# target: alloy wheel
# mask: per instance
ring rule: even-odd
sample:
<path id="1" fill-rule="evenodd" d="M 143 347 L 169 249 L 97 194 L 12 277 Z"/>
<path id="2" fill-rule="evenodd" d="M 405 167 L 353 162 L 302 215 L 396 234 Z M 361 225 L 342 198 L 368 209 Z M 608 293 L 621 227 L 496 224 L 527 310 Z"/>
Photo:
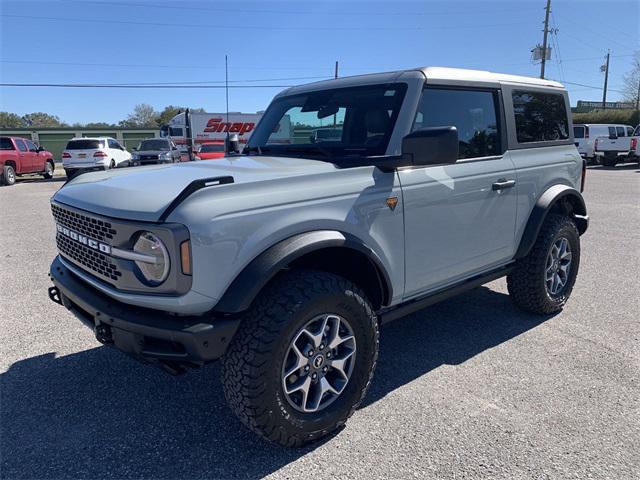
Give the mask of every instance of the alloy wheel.
<path id="1" fill-rule="evenodd" d="M 572 259 L 572 254 L 570 245 L 568 239 L 564 237 L 560 237 L 552 245 L 546 260 L 545 273 L 545 280 L 547 291 L 552 295 L 558 295 L 568 282 Z"/>
<path id="2" fill-rule="evenodd" d="M 299 412 L 312 413 L 322 410 L 338 398 L 346 387 L 351 377 L 355 363 L 356 341 L 352 329 L 347 320 L 336 314 L 329 313 L 315 317 L 300 329 L 293 338 L 286 353 L 282 369 L 282 387 L 289 404 Z"/>

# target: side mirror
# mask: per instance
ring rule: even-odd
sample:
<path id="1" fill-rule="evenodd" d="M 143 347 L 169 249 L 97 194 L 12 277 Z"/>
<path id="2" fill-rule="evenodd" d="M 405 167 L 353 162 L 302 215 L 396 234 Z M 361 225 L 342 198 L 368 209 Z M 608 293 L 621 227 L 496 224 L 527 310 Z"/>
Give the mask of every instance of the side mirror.
<path id="1" fill-rule="evenodd" d="M 459 142 L 457 128 L 453 126 L 446 126 L 444 127 L 432 127 L 419 129 L 406 135 L 402 141 L 402 160 L 404 165 L 425 166 L 432 165 L 453 164 L 458 160 L 459 148 Z"/>
<path id="2" fill-rule="evenodd" d="M 37 146 L 37 152 L 41 152 L 45 151 L 44 147 L 40 146 Z"/>

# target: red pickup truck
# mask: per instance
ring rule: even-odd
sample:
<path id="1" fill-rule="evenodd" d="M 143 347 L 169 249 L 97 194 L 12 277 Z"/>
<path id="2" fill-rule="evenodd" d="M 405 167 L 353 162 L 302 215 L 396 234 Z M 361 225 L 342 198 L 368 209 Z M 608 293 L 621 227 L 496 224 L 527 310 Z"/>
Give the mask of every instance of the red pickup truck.
<path id="1" fill-rule="evenodd" d="M 30 140 L 18 137 L 6 137 L 0 137 L 0 185 L 14 185 L 16 177 L 25 174 L 41 174 L 47 179 L 52 178 L 54 170 L 54 162 L 52 153 L 37 145 Z"/>

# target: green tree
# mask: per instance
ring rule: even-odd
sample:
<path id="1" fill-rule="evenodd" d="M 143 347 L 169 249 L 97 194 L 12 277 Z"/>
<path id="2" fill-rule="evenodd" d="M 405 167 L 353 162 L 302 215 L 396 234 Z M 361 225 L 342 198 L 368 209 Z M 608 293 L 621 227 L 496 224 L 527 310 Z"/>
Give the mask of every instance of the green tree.
<path id="1" fill-rule="evenodd" d="M 19 115 L 10 112 L 0 111 L 0 128 L 20 128 L 25 126 L 23 119 Z"/>
<path id="2" fill-rule="evenodd" d="M 91 122 L 84 125 L 85 128 L 114 128 L 118 126 L 116 125 L 105 122 Z"/>
<path id="3" fill-rule="evenodd" d="M 22 117 L 25 126 L 33 128 L 60 127 L 66 126 L 57 116 L 42 112 L 36 112 L 27 114 Z"/>
<path id="4" fill-rule="evenodd" d="M 128 115 L 127 119 L 120 122 L 119 125 L 122 127 L 157 127 L 157 120 L 158 114 L 151 105 L 142 103 L 143 104 L 138 104 L 134 107 L 134 111 Z"/>

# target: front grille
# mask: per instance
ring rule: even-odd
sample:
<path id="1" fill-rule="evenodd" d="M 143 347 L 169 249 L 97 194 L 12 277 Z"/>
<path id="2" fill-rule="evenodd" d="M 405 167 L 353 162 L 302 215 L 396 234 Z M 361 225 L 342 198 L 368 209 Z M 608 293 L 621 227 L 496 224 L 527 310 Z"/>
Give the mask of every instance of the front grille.
<path id="1" fill-rule="evenodd" d="M 157 155 L 142 155 L 141 157 L 140 155 L 140 160 L 158 160 L 159 156 Z"/>
<path id="2" fill-rule="evenodd" d="M 51 205 L 53 215 L 57 223 L 75 231 L 97 240 L 103 241 L 108 240 L 112 240 L 117 231 L 113 229 L 111 223 L 77 213 L 63 208 L 57 205 Z"/>
<path id="3" fill-rule="evenodd" d="M 72 240 L 58 233 L 56 240 L 59 251 L 64 255 L 77 263 L 107 279 L 116 281 L 122 274 L 117 268 L 117 266 L 113 263 L 111 258 L 104 254 Z"/>

